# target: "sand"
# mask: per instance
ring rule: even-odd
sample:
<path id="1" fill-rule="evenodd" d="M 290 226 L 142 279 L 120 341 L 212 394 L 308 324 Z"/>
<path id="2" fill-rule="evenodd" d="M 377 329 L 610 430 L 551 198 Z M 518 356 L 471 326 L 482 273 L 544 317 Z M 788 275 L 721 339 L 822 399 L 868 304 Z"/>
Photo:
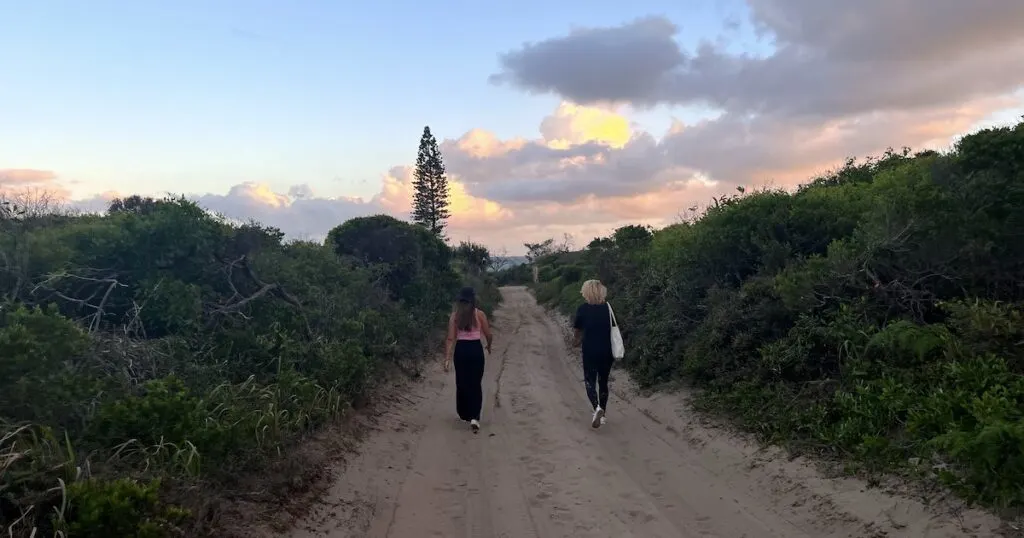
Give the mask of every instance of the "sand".
<path id="1" fill-rule="evenodd" d="M 593 430 L 577 355 L 566 346 L 567 324 L 541 308 L 524 288 L 503 288 L 505 301 L 494 317 L 496 344 L 487 360 L 482 430 L 476 435 L 455 414 L 454 373 L 444 373 L 438 364 L 427 369 L 424 379 L 383 406 L 373 431 L 337 474 L 337 480 L 290 534 L 291 538 L 559 537 L 644 538 L 719 537 L 723 538 L 932 537 L 996 536 L 1001 521 L 979 511 L 925 505 L 914 498 L 870 488 L 861 480 L 827 478 L 816 466 L 800 459 L 792 460 L 779 449 L 763 449 L 740 435 L 707 424 L 688 409 L 686 392 L 640 397 L 624 372 L 614 371 L 607 426 Z"/>

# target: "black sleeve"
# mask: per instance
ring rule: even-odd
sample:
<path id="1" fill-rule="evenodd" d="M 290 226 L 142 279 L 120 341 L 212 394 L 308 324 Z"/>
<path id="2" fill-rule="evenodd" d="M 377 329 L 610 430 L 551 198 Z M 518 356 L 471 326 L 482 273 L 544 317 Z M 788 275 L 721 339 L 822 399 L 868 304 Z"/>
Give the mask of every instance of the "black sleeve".
<path id="1" fill-rule="evenodd" d="M 574 318 L 574 322 L 573 327 L 576 329 L 583 329 L 584 325 L 585 305 L 580 305 L 577 310 Z"/>

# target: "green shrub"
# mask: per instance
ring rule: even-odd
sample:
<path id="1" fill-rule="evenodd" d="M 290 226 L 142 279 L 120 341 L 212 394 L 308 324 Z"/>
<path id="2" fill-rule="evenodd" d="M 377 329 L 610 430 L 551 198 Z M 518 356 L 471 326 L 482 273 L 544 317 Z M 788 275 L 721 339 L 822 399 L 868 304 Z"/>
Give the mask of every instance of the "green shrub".
<path id="1" fill-rule="evenodd" d="M 173 279 L 161 279 L 156 281 L 144 282 L 140 284 L 138 296 L 135 300 L 137 304 L 144 306 L 139 313 L 141 323 L 148 333 L 155 335 L 178 334 L 190 332 L 200 327 L 202 312 L 202 299 L 200 286 Z"/>
<path id="2" fill-rule="evenodd" d="M 494 273 L 495 284 L 499 286 L 522 285 L 527 285 L 532 283 L 532 269 L 530 265 L 526 264 L 520 264 L 514 266 L 503 268 Z"/>
<path id="3" fill-rule="evenodd" d="M 443 275 L 445 285 L 439 290 L 454 293 L 453 287 L 455 278 L 450 266 L 452 250 L 438 238 L 423 227 L 401 221 L 385 214 L 351 219 L 331 230 L 328 235 L 326 242 L 338 255 L 350 257 L 366 263 L 380 266 L 385 279 L 394 297 L 420 304 L 436 300 L 437 294 L 429 295 L 426 290 L 438 290 L 423 280 Z"/>
<path id="4" fill-rule="evenodd" d="M 134 536 L 140 538 L 161 538 L 179 535 L 175 530 L 188 516 L 188 512 L 176 507 L 163 505 L 159 500 L 160 482 L 156 480 L 143 484 L 127 479 L 119 479 L 111 481 L 89 480 L 71 483 L 67 489 L 68 511 L 63 521 L 57 523 L 69 538 L 108 538 L 114 536 Z"/>
<path id="5" fill-rule="evenodd" d="M 55 306 L 28 309 L 21 305 L 8 305 L 0 306 L 0 384 L 0 406 L 6 419 L 16 421 L 41 420 L 49 424 L 73 427 L 83 418 L 80 403 L 91 396 L 98 388 L 95 380 L 89 378 L 87 367 L 77 363 L 90 344 L 87 334 L 73 323 L 59 315 Z M 83 370 L 86 374 L 83 379 L 76 376 Z"/>
<path id="6" fill-rule="evenodd" d="M 99 444 L 108 446 L 129 440 L 135 440 L 145 445 L 156 445 L 164 443 L 182 445 L 187 441 L 193 441 L 203 431 L 206 416 L 205 403 L 191 393 L 181 380 L 173 377 L 149 381 L 144 384 L 138 394 L 127 395 L 107 402 L 100 406 L 90 426 L 91 434 Z"/>
<path id="7" fill-rule="evenodd" d="M 586 269 L 578 265 L 568 265 L 560 269 L 558 273 L 562 281 L 563 286 L 566 286 L 574 284 L 581 281 L 582 283 Z"/>

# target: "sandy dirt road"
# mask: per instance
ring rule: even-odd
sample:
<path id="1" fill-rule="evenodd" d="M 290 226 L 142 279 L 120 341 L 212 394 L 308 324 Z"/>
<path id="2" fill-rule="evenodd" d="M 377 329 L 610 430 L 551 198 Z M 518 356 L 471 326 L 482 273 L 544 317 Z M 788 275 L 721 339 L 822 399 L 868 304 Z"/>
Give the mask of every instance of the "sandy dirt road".
<path id="1" fill-rule="evenodd" d="M 578 361 L 565 345 L 566 324 L 545 312 L 524 288 L 505 288 L 505 303 L 495 315 L 496 343 L 486 365 L 483 429 L 476 435 L 454 415 L 454 377 L 433 366 L 424 381 L 386 406 L 374 429 L 324 498 L 292 532 L 291 538 L 326 537 L 414 538 L 443 537 L 557 538 L 562 537 L 726 538 L 921 537 L 995 536 L 998 520 L 979 512 L 941 510 L 903 496 L 887 494 L 851 479 L 829 480 L 800 460 L 790 461 L 777 450 L 761 450 L 725 430 L 704 426 L 688 412 L 682 395 L 636 396 L 622 372 L 615 372 L 607 426 L 592 430 Z"/>

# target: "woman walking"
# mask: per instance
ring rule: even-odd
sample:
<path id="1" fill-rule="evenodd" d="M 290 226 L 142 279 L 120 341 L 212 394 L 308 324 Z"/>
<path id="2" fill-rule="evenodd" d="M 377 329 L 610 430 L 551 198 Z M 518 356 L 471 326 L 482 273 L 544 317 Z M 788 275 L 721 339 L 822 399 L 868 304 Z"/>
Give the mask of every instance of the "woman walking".
<path id="1" fill-rule="evenodd" d="M 598 428 L 606 423 L 606 412 L 609 394 L 608 379 L 614 359 L 612 344 L 613 315 L 606 299 L 608 290 L 599 280 L 589 280 L 583 283 L 581 290 L 585 303 L 579 306 L 574 319 L 574 347 L 582 346 L 582 360 L 585 386 L 593 411 L 591 422 L 592 427 Z"/>
<path id="2" fill-rule="evenodd" d="M 453 361 L 456 375 L 456 410 L 461 419 L 469 422 L 474 433 L 479 432 L 483 398 L 482 385 L 485 363 L 484 346 L 480 338 L 486 337 L 486 352 L 490 353 L 493 339 L 486 313 L 477 308 L 475 292 L 472 287 L 465 287 L 459 292 L 454 310 L 449 319 L 444 366 L 444 371 L 448 372 Z"/>

